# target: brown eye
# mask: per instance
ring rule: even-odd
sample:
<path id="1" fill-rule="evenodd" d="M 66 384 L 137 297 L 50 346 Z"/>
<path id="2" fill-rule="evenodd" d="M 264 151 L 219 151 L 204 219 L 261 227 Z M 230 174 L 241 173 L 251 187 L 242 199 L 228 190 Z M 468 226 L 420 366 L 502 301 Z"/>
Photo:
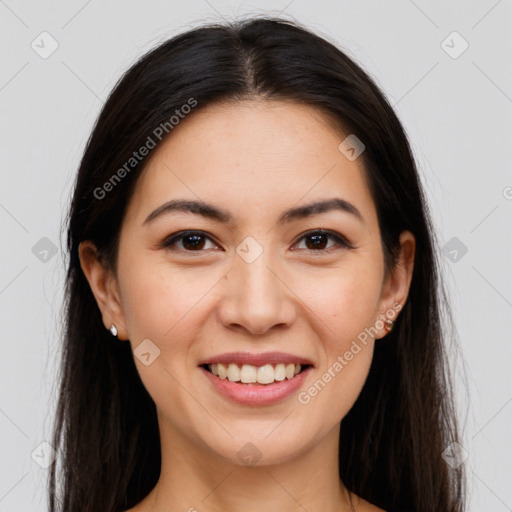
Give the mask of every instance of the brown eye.
<path id="1" fill-rule="evenodd" d="M 212 242 L 210 238 L 204 233 L 196 231 L 191 231 L 187 232 L 183 232 L 173 235 L 165 241 L 163 242 L 162 246 L 174 250 L 183 250 L 189 252 L 199 252 L 205 249 L 208 241 Z M 219 247 L 212 243 L 213 247 L 214 248 Z M 212 247 L 206 247 L 207 249 Z"/>
<path id="2" fill-rule="evenodd" d="M 352 247 L 345 238 L 338 234 L 329 231 L 321 230 L 314 230 L 316 231 L 311 231 L 303 235 L 299 240 L 299 242 L 305 241 L 305 249 L 310 251 L 317 252 L 328 251 L 334 247 L 339 246 L 346 248 L 350 248 Z M 335 242 L 329 246 L 329 239 L 333 240 Z"/>
<path id="3" fill-rule="evenodd" d="M 210 249 L 219 248 L 208 235 L 199 231 L 184 231 L 172 235 L 161 244 L 164 247 L 171 250 L 180 250 L 186 252 L 201 252 Z M 299 240 L 299 244 L 304 241 L 305 247 L 298 247 L 307 251 L 319 253 L 329 252 L 338 248 L 353 248 L 346 238 L 337 233 L 324 230 L 315 230 L 304 234 Z M 333 242 L 329 246 L 329 239 Z M 211 244 L 208 248 L 209 243 Z"/>

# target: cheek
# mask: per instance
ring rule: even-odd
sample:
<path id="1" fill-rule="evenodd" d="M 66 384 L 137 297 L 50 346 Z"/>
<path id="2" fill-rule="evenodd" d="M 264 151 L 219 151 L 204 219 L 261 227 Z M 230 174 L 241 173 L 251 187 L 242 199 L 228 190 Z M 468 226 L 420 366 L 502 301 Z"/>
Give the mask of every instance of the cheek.
<path id="1" fill-rule="evenodd" d="M 347 265 L 334 270 L 301 277 L 300 294 L 301 299 L 323 324 L 325 332 L 325 342 L 334 349 L 340 349 L 344 343 L 357 335 L 375 322 L 380 296 L 380 276 L 377 269 L 367 266 L 351 266 Z"/>
<path id="2" fill-rule="evenodd" d="M 316 375 L 299 398 L 299 402 L 312 414 L 323 415 L 327 425 L 332 425 L 339 421 L 347 414 L 359 395 L 368 375 L 373 355 L 374 341 L 372 328 L 377 320 L 376 313 L 380 296 L 380 278 L 377 267 L 357 267 L 338 269 L 327 279 L 314 279 L 303 289 L 304 301 L 314 312 L 318 320 L 316 324 L 322 343 L 321 363 Z M 314 281 L 318 286 L 311 286 Z"/>
<path id="3" fill-rule="evenodd" d="M 163 409 L 172 407 L 185 411 L 190 405 L 186 400 L 189 395 L 181 396 L 176 380 L 183 381 L 187 378 L 186 364 L 190 356 L 190 348 L 199 336 L 203 323 L 199 317 L 202 313 L 201 307 L 209 290 L 213 287 L 218 278 L 209 274 L 200 275 L 198 270 L 173 269 L 165 262 L 139 258 L 134 253 L 119 266 L 119 275 L 122 286 L 123 311 L 136 366 L 141 380 L 157 405 Z M 143 360 L 138 358 L 138 353 L 143 353 L 142 342 L 148 339 L 157 347 L 149 344 L 150 364 L 146 365 Z"/>
<path id="4" fill-rule="evenodd" d="M 202 273 L 196 269 L 170 269 L 167 263 L 159 261 L 155 262 L 145 261 L 141 258 L 137 261 L 133 257 L 124 264 L 124 272 L 120 269 L 120 279 L 123 284 L 123 308 L 128 331 L 134 342 L 136 338 L 154 338 L 156 342 L 163 342 L 173 336 L 174 331 L 187 322 L 189 315 L 215 283 L 214 275 Z"/>
<path id="5" fill-rule="evenodd" d="M 359 396 L 367 378 L 372 359 L 373 349 L 373 343 L 357 343 L 350 343 L 345 347 L 336 352 L 325 367 L 321 368 L 303 391 L 298 396 L 298 400 L 304 409 L 303 414 L 307 417 L 321 418 L 324 428 L 328 429 L 338 423 L 347 415 Z"/>

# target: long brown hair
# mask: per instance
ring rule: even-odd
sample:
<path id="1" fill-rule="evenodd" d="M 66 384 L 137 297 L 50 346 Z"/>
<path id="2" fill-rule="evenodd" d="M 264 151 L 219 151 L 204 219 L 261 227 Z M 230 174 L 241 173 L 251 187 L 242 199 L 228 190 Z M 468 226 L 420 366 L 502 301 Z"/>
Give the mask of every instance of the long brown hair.
<path id="1" fill-rule="evenodd" d="M 440 456 L 445 448 L 459 438 L 444 344 L 451 340 L 446 327 L 451 316 L 436 258 L 439 250 L 411 148 L 396 114 L 373 80 L 339 48 L 294 22 L 278 18 L 259 17 L 196 28 L 168 40 L 146 54 L 124 74 L 105 103 L 88 142 L 79 169 L 68 216 L 67 247 L 69 254 L 66 287 L 65 322 L 60 373 L 60 390 L 53 435 L 53 446 L 61 452 L 59 472 L 53 464 L 49 481 L 49 511 L 118 512 L 136 505 L 151 491 L 159 477 L 161 457 L 155 405 L 139 378 L 129 344 L 112 343 L 78 259 L 78 244 L 84 240 L 92 240 L 109 266 L 115 269 L 120 228 L 124 213 L 146 161 L 139 162 L 104 194 L 98 192 L 153 132 L 193 97 L 199 108 L 220 101 L 237 101 L 252 97 L 293 100 L 320 109 L 338 122 L 345 132 L 356 135 L 366 146 L 362 157 L 369 186 L 377 209 L 384 256 L 388 271 L 394 264 L 401 231 L 410 230 L 416 237 L 415 265 L 408 298 L 391 333 L 377 344 L 369 376 L 357 401 L 341 423 L 339 458 L 340 477 L 348 489 L 390 512 L 461 512 L 464 508 L 464 477 L 462 468 L 451 469 Z"/>

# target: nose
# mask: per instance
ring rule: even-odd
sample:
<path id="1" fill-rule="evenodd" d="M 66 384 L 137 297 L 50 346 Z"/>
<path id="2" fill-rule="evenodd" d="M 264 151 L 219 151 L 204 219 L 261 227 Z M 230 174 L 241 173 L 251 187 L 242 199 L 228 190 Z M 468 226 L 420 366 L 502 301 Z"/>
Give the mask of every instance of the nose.
<path id="1" fill-rule="evenodd" d="M 265 251 L 256 260 L 249 263 L 237 255 L 235 261 L 234 266 L 225 277 L 225 287 L 217 310 L 221 323 L 226 327 L 232 329 L 245 330 L 255 335 L 263 335 L 273 328 L 289 326 L 293 323 L 296 315 L 296 309 L 294 305 L 294 294 L 286 283 L 284 272 L 276 263 L 272 261 L 265 255 L 269 252 Z"/>

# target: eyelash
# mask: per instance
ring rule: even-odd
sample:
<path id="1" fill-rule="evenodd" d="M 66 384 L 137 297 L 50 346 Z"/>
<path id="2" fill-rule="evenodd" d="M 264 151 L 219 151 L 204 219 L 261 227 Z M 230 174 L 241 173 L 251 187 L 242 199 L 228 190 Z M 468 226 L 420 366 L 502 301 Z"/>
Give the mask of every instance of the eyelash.
<path id="1" fill-rule="evenodd" d="M 190 230 L 188 231 L 182 231 L 172 235 L 162 242 L 161 247 L 171 250 L 182 250 L 188 253 L 200 253 L 206 251 L 202 249 L 197 250 L 177 249 L 172 245 L 186 237 L 192 235 L 197 235 L 208 238 L 215 243 L 205 232 Z M 305 239 L 314 235 L 325 235 L 335 240 L 337 245 L 341 246 L 341 248 L 350 249 L 356 248 L 344 237 L 333 231 L 321 229 L 314 230 L 311 230 L 301 235 L 295 245 Z M 321 249 L 317 250 L 313 249 L 304 249 L 310 253 L 328 254 L 340 248 L 335 245 L 325 249 Z"/>

